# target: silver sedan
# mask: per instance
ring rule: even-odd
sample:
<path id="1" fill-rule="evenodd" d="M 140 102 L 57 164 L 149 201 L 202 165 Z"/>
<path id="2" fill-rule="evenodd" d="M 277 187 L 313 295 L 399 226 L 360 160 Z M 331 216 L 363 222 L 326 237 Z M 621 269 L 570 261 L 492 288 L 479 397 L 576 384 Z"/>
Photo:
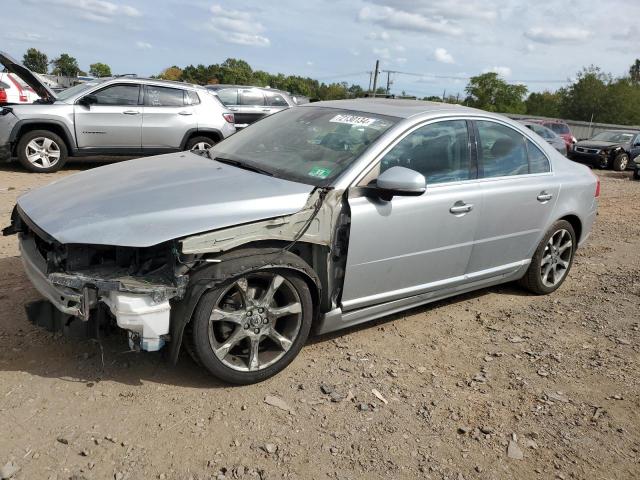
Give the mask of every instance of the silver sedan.
<path id="1" fill-rule="evenodd" d="M 29 278 L 52 306 L 69 320 L 108 321 L 128 331 L 131 348 L 151 351 L 168 348 L 168 358 L 176 362 L 181 346 L 214 375 L 229 382 L 245 384 L 264 380 L 285 368 L 299 352 L 311 332 L 330 332 L 458 294 L 514 280 L 534 294 L 551 294 L 566 280 L 577 248 L 588 239 L 597 210 L 600 183 L 587 167 L 569 161 L 525 126 L 502 116 L 459 106 L 404 100 L 365 99 L 308 104 L 272 115 L 215 145 L 206 155 L 184 152 L 118 163 L 74 175 L 21 196 L 5 234 L 19 233 L 23 261 Z"/>

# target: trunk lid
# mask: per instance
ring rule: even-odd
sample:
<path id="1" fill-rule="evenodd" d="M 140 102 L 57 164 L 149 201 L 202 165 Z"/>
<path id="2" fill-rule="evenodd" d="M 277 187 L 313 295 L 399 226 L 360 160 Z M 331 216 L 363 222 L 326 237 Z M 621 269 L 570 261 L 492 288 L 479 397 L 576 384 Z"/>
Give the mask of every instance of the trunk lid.
<path id="1" fill-rule="evenodd" d="M 56 96 L 52 90 L 42 82 L 36 74 L 28 69 L 8 54 L 4 52 L 0 51 L 0 61 L 8 71 L 20 77 L 26 84 L 30 86 L 41 99 L 46 102 L 52 102 L 56 100 Z"/>

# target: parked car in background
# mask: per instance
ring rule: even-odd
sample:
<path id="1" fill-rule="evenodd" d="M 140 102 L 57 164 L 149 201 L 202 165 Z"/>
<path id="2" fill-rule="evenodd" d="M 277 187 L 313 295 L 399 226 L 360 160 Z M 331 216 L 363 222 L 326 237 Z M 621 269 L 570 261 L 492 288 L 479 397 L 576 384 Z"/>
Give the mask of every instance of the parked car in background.
<path id="1" fill-rule="evenodd" d="M 561 120 L 543 119 L 528 119 L 527 121 L 539 124 L 544 126 L 550 129 L 564 140 L 567 151 L 568 152 L 572 151 L 573 146 L 577 141 L 573 135 L 567 123 Z"/>
<path id="2" fill-rule="evenodd" d="M 234 114 L 236 123 L 235 125 L 237 129 L 243 128 L 266 116 L 297 105 L 297 97 L 293 96 L 286 92 L 274 89 L 248 86 L 228 85 L 208 85 L 206 88 L 216 93 L 224 105 L 228 107 Z"/>
<path id="3" fill-rule="evenodd" d="M 233 114 L 213 95 L 203 87 L 182 83 L 132 77 L 121 77 L 98 79 L 71 87 L 56 95 L 33 73 L 7 55 L 0 53 L 0 61 L 8 69 L 17 74 L 36 91 L 41 98 L 37 104 L 20 104 L 3 107 L 0 113 L 0 161 L 10 161 L 15 157 L 27 169 L 34 172 L 51 172 L 59 170 L 70 156 L 103 155 L 143 155 L 195 149 L 205 150 L 235 132 Z"/>
<path id="4" fill-rule="evenodd" d="M 578 142 L 568 156 L 573 160 L 589 163 L 599 168 L 606 169 L 610 168 L 617 171 L 624 171 L 630 164 L 630 158 L 634 158 L 640 154 L 640 132 L 629 130 L 607 130 L 597 134 L 591 139 Z"/>
<path id="5" fill-rule="evenodd" d="M 565 140 L 554 132 L 548 128 L 540 124 L 535 122 L 525 121 L 519 121 L 525 126 L 539 135 L 546 141 L 551 145 L 560 153 L 566 157 L 568 151 Z"/>
<path id="6" fill-rule="evenodd" d="M 32 103 L 40 98 L 31 87 L 27 84 L 18 76 L 14 74 L 6 72 L 0 72 L 0 105 L 21 104 Z"/>
<path id="7" fill-rule="evenodd" d="M 18 234 L 23 263 L 28 277 L 49 302 L 49 324 L 55 308 L 65 315 L 59 324 L 106 319 L 129 331 L 130 348 L 153 351 L 169 344 L 168 358 L 175 362 L 182 345 L 204 368 L 227 382 L 246 384 L 264 380 L 285 368 L 301 350 L 310 332 L 332 332 L 464 292 L 517 280 L 534 294 L 550 294 L 560 287 L 567 277 L 577 248 L 587 240 L 598 209 L 599 180 L 587 167 L 571 162 L 524 126 L 499 115 L 455 105 L 376 98 L 309 103 L 268 117 L 212 147 L 205 156 L 186 152 L 104 166 L 67 177 L 20 196 L 4 235 Z"/>

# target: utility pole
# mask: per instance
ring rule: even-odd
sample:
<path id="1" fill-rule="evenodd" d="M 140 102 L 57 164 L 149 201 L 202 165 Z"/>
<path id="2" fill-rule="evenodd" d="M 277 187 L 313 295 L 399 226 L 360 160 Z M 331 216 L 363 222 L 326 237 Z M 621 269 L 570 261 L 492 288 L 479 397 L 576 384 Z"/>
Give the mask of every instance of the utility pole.
<path id="1" fill-rule="evenodd" d="M 371 92 L 372 80 L 373 75 L 373 71 L 370 71 L 368 72 L 370 76 L 369 81 L 368 92 Z"/>
<path id="2" fill-rule="evenodd" d="M 386 94 L 389 95 L 390 91 L 390 87 L 391 83 L 390 78 L 391 71 L 388 71 L 387 69 L 387 79 L 386 90 Z"/>
<path id="3" fill-rule="evenodd" d="M 444 89 L 443 92 L 442 98 L 442 102 L 445 102 L 446 93 L 446 89 Z"/>
<path id="4" fill-rule="evenodd" d="M 373 87 L 373 97 L 377 96 L 376 95 L 377 83 L 378 79 L 379 65 L 379 60 L 376 60 L 375 68 L 374 72 Z"/>

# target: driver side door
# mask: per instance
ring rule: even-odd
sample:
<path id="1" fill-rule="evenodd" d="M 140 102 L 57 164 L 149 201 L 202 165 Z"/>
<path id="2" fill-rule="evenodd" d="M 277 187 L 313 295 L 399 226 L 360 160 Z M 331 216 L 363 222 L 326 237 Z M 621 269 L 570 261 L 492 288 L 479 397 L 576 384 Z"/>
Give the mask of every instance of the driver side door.
<path id="1" fill-rule="evenodd" d="M 347 311 L 454 286 L 464 283 L 482 203 L 482 195 L 476 181 L 477 174 L 475 156 L 471 140 L 472 132 L 466 120 L 448 120 L 429 123 L 417 127 L 397 140 L 383 155 L 379 162 L 359 181 L 358 186 L 371 186 L 382 171 L 397 165 L 415 170 L 425 175 L 427 186 L 426 193 L 416 197 L 394 197 L 389 201 L 369 195 L 363 196 L 358 188 L 350 188 L 348 201 L 351 212 L 351 221 L 346 269 L 342 299 L 342 309 Z"/>

